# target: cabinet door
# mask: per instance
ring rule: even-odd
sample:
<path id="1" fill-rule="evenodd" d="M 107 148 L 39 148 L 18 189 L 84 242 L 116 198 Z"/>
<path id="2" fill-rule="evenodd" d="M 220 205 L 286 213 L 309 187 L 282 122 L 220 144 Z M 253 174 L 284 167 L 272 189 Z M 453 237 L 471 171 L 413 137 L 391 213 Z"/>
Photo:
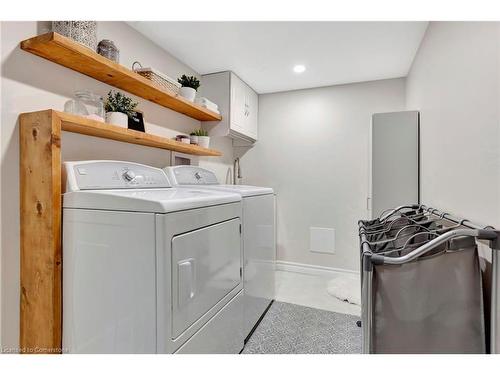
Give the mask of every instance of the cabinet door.
<path id="1" fill-rule="evenodd" d="M 373 114 L 372 121 L 371 164 L 372 206 L 372 217 L 377 217 L 386 209 L 406 204 L 419 203 L 419 113 L 415 111 L 405 111 L 403 112 L 383 113 Z"/>
<path id="2" fill-rule="evenodd" d="M 247 86 L 246 105 L 246 123 L 245 130 L 247 135 L 256 140 L 258 136 L 258 95 L 251 88 Z"/>
<path id="3" fill-rule="evenodd" d="M 231 77 L 231 104 L 230 102 L 231 109 L 230 128 L 241 133 L 245 134 L 246 112 L 246 94 L 245 85 L 236 75 L 232 74 Z"/>

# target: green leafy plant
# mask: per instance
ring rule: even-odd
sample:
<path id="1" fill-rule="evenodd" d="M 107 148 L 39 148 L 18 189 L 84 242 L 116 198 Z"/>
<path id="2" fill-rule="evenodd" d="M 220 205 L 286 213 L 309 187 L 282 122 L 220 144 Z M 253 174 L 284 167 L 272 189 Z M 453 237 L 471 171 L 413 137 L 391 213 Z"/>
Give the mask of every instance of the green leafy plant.
<path id="1" fill-rule="evenodd" d="M 200 136 L 208 136 L 208 132 L 206 130 L 202 129 L 198 129 L 194 131 L 189 135 Z"/>
<path id="2" fill-rule="evenodd" d="M 108 94 L 108 95 L 104 105 L 106 112 L 120 112 L 126 114 L 127 116 L 132 117 L 135 109 L 139 103 L 133 101 L 131 98 L 119 92 L 116 92 L 112 90 Z"/>
<path id="3" fill-rule="evenodd" d="M 181 78 L 178 78 L 178 84 L 179 82 L 182 86 L 183 87 L 189 87 L 195 89 L 193 90 L 197 90 L 200 86 L 200 82 L 196 77 L 192 76 L 190 76 L 182 75 Z"/>

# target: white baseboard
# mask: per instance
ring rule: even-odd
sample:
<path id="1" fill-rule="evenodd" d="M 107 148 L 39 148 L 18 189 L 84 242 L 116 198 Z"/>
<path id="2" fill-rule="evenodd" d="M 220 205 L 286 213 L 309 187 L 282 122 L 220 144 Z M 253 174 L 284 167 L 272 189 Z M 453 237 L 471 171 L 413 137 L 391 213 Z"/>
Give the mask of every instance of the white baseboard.
<path id="1" fill-rule="evenodd" d="M 306 264 L 284 261 L 276 260 L 276 270 L 292 272 L 312 275 L 316 275 L 330 277 L 340 274 L 344 274 L 359 275 L 358 271 L 336 268 L 314 265 Z"/>

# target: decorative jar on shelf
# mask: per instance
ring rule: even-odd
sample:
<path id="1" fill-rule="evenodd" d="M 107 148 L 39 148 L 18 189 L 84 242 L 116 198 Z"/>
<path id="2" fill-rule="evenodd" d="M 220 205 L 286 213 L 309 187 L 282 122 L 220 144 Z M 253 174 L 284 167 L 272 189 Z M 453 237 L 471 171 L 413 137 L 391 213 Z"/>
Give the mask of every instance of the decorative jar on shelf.
<path id="1" fill-rule="evenodd" d="M 119 50 L 116 46 L 112 40 L 109 40 L 105 39 L 100 41 L 97 47 L 97 53 L 115 62 L 119 63 Z"/>
<path id="2" fill-rule="evenodd" d="M 52 31 L 60 34 L 64 36 L 68 37 L 77 42 L 95 51 L 97 46 L 97 21 L 52 21 Z"/>
<path id="3" fill-rule="evenodd" d="M 95 94 L 88 90 L 81 90 L 74 93 L 75 98 L 70 100 L 65 103 L 64 108 L 64 112 L 70 113 L 78 115 L 94 120 L 104 122 L 105 113 L 104 109 L 103 98 L 99 95 Z"/>
<path id="4" fill-rule="evenodd" d="M 191 134 L 190 137 L 190 143 L 193 144 L 197 145 L 198 143 L 198 136 L 193 134 Z"/>
<path id="5" fill-rule="evenodd" d="M 184 135 L 180 134 L 182 135 L 177 135 L 175 138 L 176 141 L 188 144 L 190 144 L 190 137 L 186 135 Z"/>

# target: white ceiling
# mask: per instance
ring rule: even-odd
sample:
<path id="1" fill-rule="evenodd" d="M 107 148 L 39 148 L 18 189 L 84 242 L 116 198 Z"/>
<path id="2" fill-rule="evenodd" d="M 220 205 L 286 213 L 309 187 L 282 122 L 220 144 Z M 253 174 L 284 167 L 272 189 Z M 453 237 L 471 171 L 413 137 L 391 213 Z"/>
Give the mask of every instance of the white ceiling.
<path id="1" fill-rule="evenodd" d="M 406 76 L 427 26 L 427 22 L 129 22 L 130 25 L 198 72 L 203 74 L 227 70 L 232 70 L 259 93 L 265 93 Z M 297 64 L 306 65 L 306 71 L 301 74 L 294 73 L 292 67 Z"/>

